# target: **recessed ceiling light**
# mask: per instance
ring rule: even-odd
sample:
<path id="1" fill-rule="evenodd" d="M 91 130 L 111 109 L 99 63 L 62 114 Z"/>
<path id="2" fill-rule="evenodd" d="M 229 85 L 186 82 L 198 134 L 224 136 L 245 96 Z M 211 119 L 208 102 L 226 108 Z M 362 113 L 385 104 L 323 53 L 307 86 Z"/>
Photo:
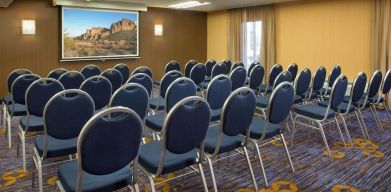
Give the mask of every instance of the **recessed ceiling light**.
<path id="1" fill-rule="evenodd" d="M 171 5 L 168 7 L 172 8 L 179 9 L 185 9 L 187 8 L 199 6 L 211 4 L 208 2 L 204 2 L 202 3 L 198 1 L 188 1 L 186 2 Z"/>

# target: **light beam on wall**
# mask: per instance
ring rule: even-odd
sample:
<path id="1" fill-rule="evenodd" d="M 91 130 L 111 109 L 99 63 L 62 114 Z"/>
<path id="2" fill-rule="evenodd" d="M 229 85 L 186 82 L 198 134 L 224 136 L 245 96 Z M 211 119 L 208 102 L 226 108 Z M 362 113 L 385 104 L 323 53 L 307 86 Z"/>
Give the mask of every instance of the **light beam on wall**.
<path id="1" fill-rule="evenodd" d="M 22 20 L 22 34 L 25 35 L 35 35 L 36 33 L 36 24 L 35 20 Z"/>
<path id="2" fill-rule="evenodd" d="M 154 32 L 155 36 L 162 36 L 163 34 L 163 25 L 159 24 L 156 24 L 154 27 Z"/>

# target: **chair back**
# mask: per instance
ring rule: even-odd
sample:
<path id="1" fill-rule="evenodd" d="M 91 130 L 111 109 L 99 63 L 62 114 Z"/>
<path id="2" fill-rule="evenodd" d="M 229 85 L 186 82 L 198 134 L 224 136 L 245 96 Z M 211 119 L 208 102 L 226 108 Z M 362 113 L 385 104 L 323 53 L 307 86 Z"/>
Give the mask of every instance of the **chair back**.
<path id="1" fill-rule="evenodd" d="M 294 101 L 295 92 L 294 88 L 290 82 L 283 82 L 277 86 L 273 91 L 270 98 L 266 113 L 267 117 L 267 122 L 269 122 L 275 124 L 279 124 L 284 121 L 288 116 L 289 114 Z M 265 135 L 267 134 L 262 134 Z"/>
<path id="2" fill-rule="evenodd" d="M 182 73 L 179 71 L 171 71 L 164 75 L 161 81 L 160 90 L 160 96 L 163 98 L 165 98 L 167 90 L 171 83 L 177 79 L 183 77 Z"/>
<path id="3" fill-rule="evenodd" d="M 102 76 L 92 76 L 84 81 L 80 87 L 80 90 L 82 90 L 89 94 L 93 100 L 95 105 L 95 110 L 99 110 L 105 107 L 109 104 L 110 99 L 112 95 L 112 87 L 111 83 L 106 77 Z"/>
<path id="4" fill-rule="evenodd" d="M 11 89 L 12 85 L 16 78 L 17 78 L 22 75 L 27 74 L 32 74 L 32 72 L 30 70 L 26 69 L 17 69 L 13 71 L 8 75 L 7 80 L 7 84 L 8 92 L 11 93 Z"/>
<path id="5" fill-rule="evenodd" d="M 58 80 L 50 78 L 42 78 L 33 82 L 28 88 L 26 92 L 26 101 L 27 111 L 29 115 L 35 115 L 33 116 L 43 117 L 43 113 L 45 106 L 52 97 L 56 94 L 64 90 L 63 86 Z"/>
<path id="6" fill-rule="evenodd" d="M 60 76 L 58 80 L 61 82 L 65 89 L 79 89 L 81 85 L 85 80 L 85 78 L 82 73 L 81 73 L 77 71 L 68 71 Z"/>
<path id="7" fill-rule="evenodd" d="M 138 116 L 142 119 L 144 119 L 147 114 L 147 112 L 149 104 L 149 95 L 147 91 L 142 85 L 135 83 L 128 83 L 119 88 L 113 95 L 113 96 L 110 101 L 109 107 L 113 107 L 118 106 L 126 107 L 136 112 Z"/>
<path id="8" fill-rule="evenodd" d="M 352 85 L 352 87 L 350 93 L 349 104 L 353 103 L 354 104 L 360 101 L 364 94 L 365 89 L 367 80 L 367 77 L 365 73 L 361 72 L 356 76 L 356 77 Z"/>
<path id="9" fill-rule="evenodd" d="M 197 92 L 197 89 L 195 83 L 190 79 L 185 77 L 181 77 L 172 82 L 168 88 L 166 93 L 165 100 L 165 110 L 167 113 L 171 110 L 174 105 L 184 98 L 191 96 L 196 96 Z"/>
<path id="10" fill-rule="evenodd" d="M 128 65 L 124 63 L 120 63 L 116 65 L 115 64 L 114 69 L 117 69 L 121 74 L 123 79 L 122 84 L 123 84 L 128 80 L 130 73 L 130 69 Z"/>
<path id="11" fill-rule="evenodd" d="M 141 85 L 147 90 L 149 97 L 151 97 L 152 93 L 153 84 L 153 80 L 146 74 L 142 73 L 138 73 L 129 78 L 127 82 L 125 83 L 137 83 Z"/>
<path id="12" fill-rule="evenodd" d="M 263 66 L 259 65 L 254 65 L 251 69 L 251 65 L 250 67 L 251 71 L 249 77 L 249 87 L 254 90 L 256 89 L 262 84 L 264 76 L 264 70 Z"/>
<path id="13" fill-rule="evenodd" d="M 330 73 L 328 81 L 329 85 L 328 87 L 331 87 L 334 83 L 334 82 L 341 74 L 341 68 L 337 63 L 337 66 L 336 64 Z"/>
<path id="14" fill-rule="evenodd" d="M 82 130 L 78 139 L 77 147 L 78 163 L 79 170 L 78 175 L 77 189 L 81 192 L 82 180 L 84 172 L 94 175 L 108 175 L 126 167 L 129 167 L 132 161 L 136 160 L 141 143 L 143 123 L 136 113 L 130 109 L 123 107 L 112 107 L 104 110 L 93 116 L 85 125 Z M 112 113 L 121 113 L 121 116 L 113 117 Z M 137 175 L 137 170 L 133 169 L 133 175 Z"/>
<path id="15" fill-rule="evenodd" d="M 139 73 L 143 73 L 148 75 L 148 77 L 149 75 L 152 80 L 153 77 L 152 70 L 149 68 L 145 66 L 139 66 L 141 67 L 137 67 L 132 73 L 131 76 L 132 76 Z"/>
<path id="16" fill-rule="evenodd" d="M 347 88 L 348 84 L 348 80 L 346 76 L 342 75 L 340 75 L 334 82 L 331 92 L 330 97 L 329 104 L 329 108 L 330 108 L 335 111 L 338 111 L 339 106 L 342 101 L 343 101 Z"/>
<path id="17" fill-rule="evenodd" d="M 167 151 L 177 154 L 183 154 L 192 150 L 196 149 L 197 147 L 202 148 L 203 144 L 209 124 L 210 120 L 210 108 L 208 104 L 204 99 L 197 96 L 192 96 L 183 99 L 178 102 L 172 109 L 168 114 L 165 120 L 162 131 L 163 133 L 163 140 L 165 148 Z"/>
<path id="18" fill-rule="evenodd" d="M 388 70 L 385 76 L 382 84 L 382 88 L 381 90 L 382 94 L 387 95 L 391 88 L 391 70 Z"/>
<path id="19" fill-rule="evenodd" d="M 241 87 L 232 92 L 229 96 L 225 102 L 222 110 L 221 121 L 221 127 L 223 133 L 229 136 L 235 136 L 240 134 L 247 135 L 246 133 L 252 121 L 253 117 L 256 107 L 256 97 L 254 93 L 250 88 L 246 87 Z"/>
<path id="20" fill-rule="evenodd" d="M 103 71 L 101 75 L 102 76 L 107 78 L 110 82 L 112 86 L 112 93 L 113 93 L 122 85 L 123 79 L 121 72 L 116 69 L 108 69 L 104 71 Z"/>
<path id="21" fill-rule="evenodd" d="M 26 101 L 26 92 L 28 88 L 32 83 L 40 78 L 38 75 L 34 74 L 25 74 L 18 77 L 14 80 L 12 85 L 11 88 L 11 93 L 14 105 L 16 103 L 24 105 Z"/>
<path id="22" fill-rule="evenodd" d="M 215 110 L 220 109 L 223 107 L 225 101 L 231 93 L 232 91 L 232 85 L 231 81 L 228 76 L 222 74 L 213 78 L 209 84 L 207 89 L 206 92 L 206 99 L 209 104 L 211 109 Z"/>
<path id="23" fill-rule="evenodd" d="M 191 69 L 190 75 L 190 79 L 192 79 L 196 85 L 200 85 L 205 79 L 206 74 L 207 70 L 205 65 L 201 63 L 200 63 L 196 65 Z"/>
<path id="24" fill-rule="evenodd" d="M 232 65 L 232 67 L 231 72 L 238 67 L 242 67 L 245 68 L 244 64 L 242 63 L 244 62 L 238 61 L 236 62 Z"/>
<path id="25" fill-rule="evenodd" d="M 318 91 L 322 89 L 325 82 L 326 74 L 326 69 L 324 67 L 320 67 L 315 73 L 312 81 L 312 90 L 314 91 Z"/>
<path id="26" fill-rule="evenodd" d="M 209 60 L 205 63 L 206 69 L 206 75 L 207 77 L 211 77 L 213 67 L 216 65 L 216 61 L 212 59 L 210 60 Z"/>
<path id="27" fill-rule="evenodd" d="M 311 73 L 310 69 L 306 68 L 300 72 L 299 76 L 296 77 L 295 81 L 295 85 L 294 85 L 296 93 L 296 95 L 302 95 L 306 93 L 309 89 L 311 81 L 312 76 Z"/>
<path id="28" fill-rule="evenodd" d="M 298 65 L 296 63 L 292 63 L 291 66 L 290 64 L 287 70 L 288 71 L 292 74 L 292 77 L 291 82 L 293 82 L 296 78 L 298 71 Z"/>
<path id="29" fill-rule="evenodd" d="M 235 90 L 240 87 L 244 86 L 247 78 L 247 74 L 245 68 L 240 66 L 238 67 L 236 67 L 231 73 L 229 77 L 231 81 L 232 85 L 232 90 Z"/>
<path id="30" fill-rule="evenodd" d="M 190 77 L 190 74 L 192 69 L 197 63 L 197 61 L 193 60 L 191 60 L 187 62 L 185 66 L 184 73 L 185 77 Z"/>
<path id="31" fill-rule="evenodd" d="M 275 80 L 274 84 L 273 85 L 273 90 L 280 84 L 283 82 L 291 82 L 292 76 L 292 74 L 288 71 L 284 71 L 280 73 Z"/>
<path id="32" fill-rule="evenodd" d="M 380 70 L 376 70 L 378 71 L 375 71 L 371 78 L 368 88 L 367 92 L 367 96 L 368 98 L 372 98 L 376 96 L 378 93 L 381 85 L 382 79 L 382 74 Z"/>
<path id="33" fill-rule="evenodd" d="M 217 76 L 223 74 L 227 74 L 226 71 L 228 70 L 226 65 L 222 63 L 221 63 L 214 65 L 212 69 L 211 76 L 212 79 Z"/>
<path id="34" fill-rule="evenodd" d="M 55 69 L 51 71 L 50 71 L 47 77 L 50 78 L 52 78 L 58 80 L 60 76 L 68 71 L 69 70 L 67 70 L 63 68 L 57 68 L 59 69 Z"/>
<path id="35" fill-rule="evenodd" d="M 56 94 L 49 100 L 44 109 L 43 117 L 44 119 L 44 125 L 45 135 L 48 135 L 57 139 L 65 140 L 74 138 L 78 137 L 81 130 L 86 123 L 94 114 L 95 108 L 93 100 L 88 93 L 78 89 L 70 89 L 68 90 L 62 91 Z"/>
<path id="36" fill-rule="evenodd" d="M 279 64 L 275 64 L 275 66 L 274 64 L 270 71 L 269 78 L 269 86 L 273 86 L 276 79 L 279 74 L 283 71 L 283 67 Z"/>
<path id="37" fill-rule="evenodd" d="M 225 74 L 229 74 L 231 72 L 232 62 L 229 60 L 223 60 L 222 62 L 226 67 L 226 69 Z"/>
<path id="38" fill-rule="evenodd" d="M 260 65 L 259 61 L 255 61 L 251 63 L 249 67 L 247 72 L 249 73 L 247 74 L 248 76 L 249 77 L 251 73 L 251 71 L 255 66 Z"/>
<path id="39" fill-rule="evenodd" d="M 97 65 L 93 64 L 88 64 L 90 65 L 87 65 L 80 70 L 80 71 L 86 79 L 93 76 L 99 75 L 101 74 L 101 70 Z"/>
<path id="40" fill-rule="evenodd" d="M 180 71 L 180 65 L 177 61 L 174 60 L 170 61 L 170 62 L 166 64 L 165 71 L 165 73 L 167 73 L 174 70 Z"/>

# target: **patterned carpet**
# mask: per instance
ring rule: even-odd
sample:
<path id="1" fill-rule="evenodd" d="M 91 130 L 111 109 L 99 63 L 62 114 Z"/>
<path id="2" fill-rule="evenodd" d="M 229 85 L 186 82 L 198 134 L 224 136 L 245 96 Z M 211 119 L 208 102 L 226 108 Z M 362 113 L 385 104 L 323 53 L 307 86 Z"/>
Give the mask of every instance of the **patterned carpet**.
<path id="1" fill-rule="evenodd" d="M 342 147 L 338 132 L 330 127 L 326 127 L 326 136 L 333 153 L 333 158 L 327 157 L 320 133 L 315 131 L 309 136 L 306 129 L 299 129 L 295 137 L 295 144 L 289 148 L 296 172 L 292 173 L 281 142 L 277 141 L 261 147 L 263 158 L 270 187 L 265 188 L 258 160 L 251 155 L 251 159 L 259 188 L 262 192 L 291 191 L 305 191 L 312 192 L 331 191 L 335 192 L 342 191 L 365 191 L 382 192 L 391 191 L 391 121 L 388 121 L 385 113 L 380 111 L 380 116 L 383 121 L 384 131 L 380 131 L 376 128 L 370 114 L 365 115 L 371 141 L 363 140 L 360 130 L 354 118 L 348 121 L 349 130 L 353 140 L 353 146 Z M 16 158 L 16 127 L 18 119 L 14 118 L 12 122 L 14 132 L 12 149 L 8 149 L 6 139 L 2 136 L 0 140 L 0 191 L 35 191 L 31 187 L 30 167 L 27 172 L 23 172 L 21 160 Z M 246 162 L 242 156 L 238 155 L 227 160 L 219 161 L 215 168 L 219 191 L 238 191 L 245 192 L 254 191 Z M 185 177 L 165 183 L 158 187 L 158 191 L 203 191 L 200 176 L 194 173 Z M 56 166 L 44 168 L 45 191 L 54 191 L 57 170 Z M 32 163 L 32 151 L 34 139 L 30 138 L 27 143 L 28 168 Z M 209 187 L 212 191 L 212 184 L 208 167 L 204 166 Z M 145 181 L 145 176 L 140 173 L 139 178 Z M 163 178 L 171 178 L 175 174 L 169 174 Z M 4 129 L 0 129 L 0 133 L 4 133 Z M 286 137 L 288 140 L 290 135 L 286 133 Z M 162 177 L 155 180 L 161 181 Z"/>

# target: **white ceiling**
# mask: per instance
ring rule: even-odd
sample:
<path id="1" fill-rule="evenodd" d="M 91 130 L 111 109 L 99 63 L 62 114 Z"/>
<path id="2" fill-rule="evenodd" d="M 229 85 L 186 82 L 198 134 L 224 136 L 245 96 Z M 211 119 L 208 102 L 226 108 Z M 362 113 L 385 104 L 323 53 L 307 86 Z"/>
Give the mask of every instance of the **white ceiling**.
<path id="1" fill-rule="evenodd" d="M 0 0 L 0 7 L 7 7 L 11 4 L 13 0 Z"/>

